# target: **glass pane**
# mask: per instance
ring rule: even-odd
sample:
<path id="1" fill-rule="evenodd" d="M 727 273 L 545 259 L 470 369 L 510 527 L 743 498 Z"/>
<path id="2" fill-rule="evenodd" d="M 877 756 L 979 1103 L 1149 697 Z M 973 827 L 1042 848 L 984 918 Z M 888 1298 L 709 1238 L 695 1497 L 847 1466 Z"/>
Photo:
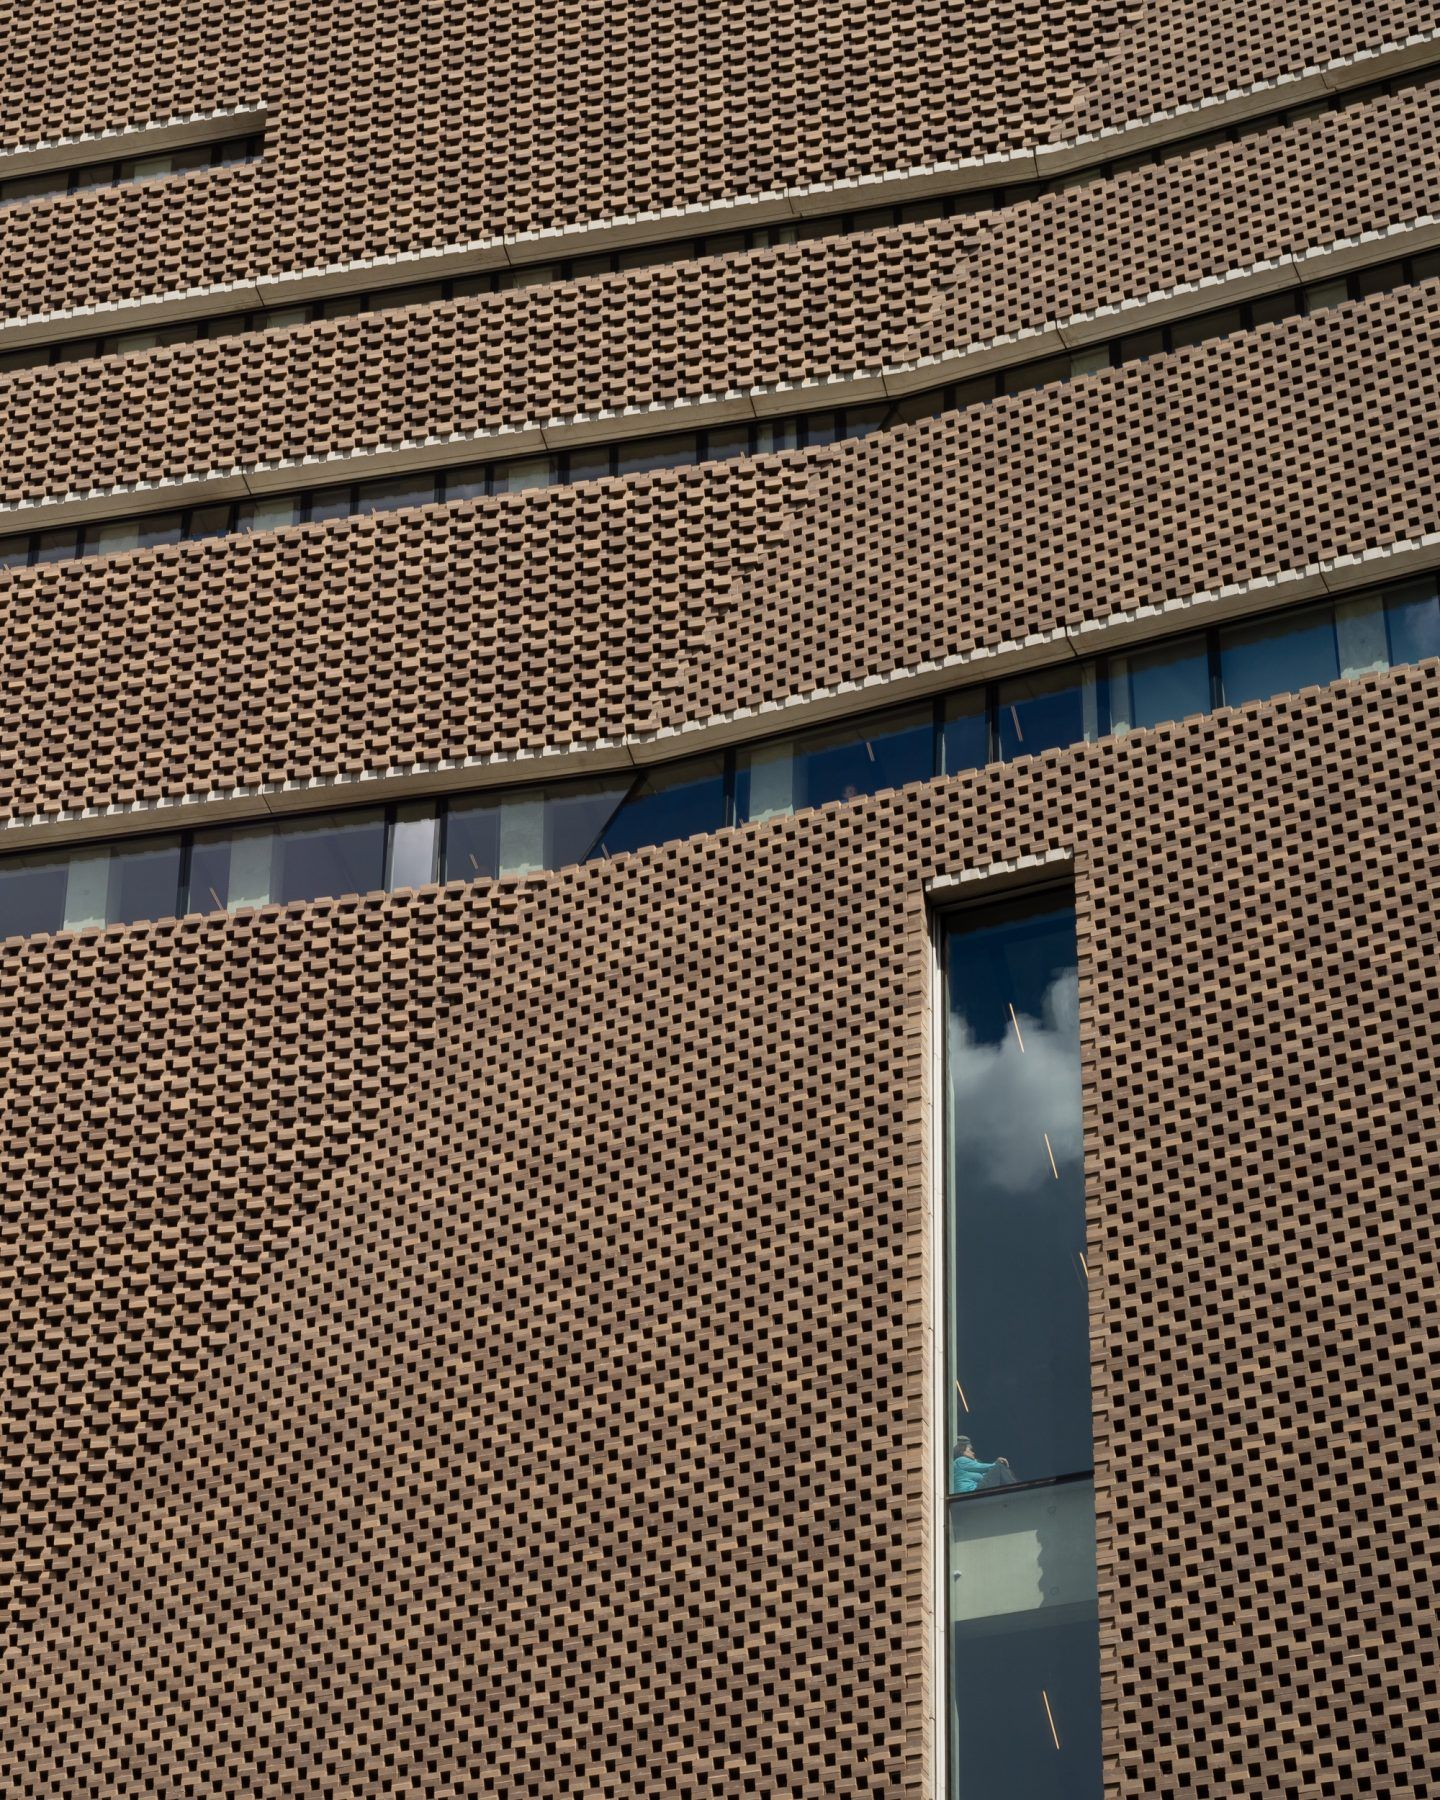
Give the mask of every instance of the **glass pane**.
<path id="1" fill-rule="evenodd" d="M 886 789 L 932 778 L 934 771 L 934 729 L 931 708 L 922 706 L 884 714 L 860 724 L 847 723 L 742 752 L 737 761 L 737 811 L 741 819 L 757 819 L 837 800 L 846 801 Z"/>
<path id="2" fill-rule="evenodd" d="M 496 878 L 500 871 L 500 801 L 492 795 L 472 799 L 450 801 L 445 824 L 445 850 L 443 878 L 447 881 Z"/>
<path id="3" fill-rule="evenodd" d="M 551 455 L 513 460 L 495 467 L 493 478 L 493 491 L 497 493 L 523 491 L 555 484 L 559 477 L 559 460 Z"/>
<path id="4" fill-rule="evenodd" d="M 178 542 L 181 536 L 181 513 L 156 514 L 92 525 L 87 530 L 87 551 L 92 554 L 110 554 Z"/>
<path id="5" fill-rule="evenodd" d="M 1164 353 L 1165 339 L 1163 328 L 1154 328 L 1149 330 L 1127 335 L 1120 340 L 1118 348 L 1119 359 L 1122 363 L 1149 358 Z"/>
<path id="6" fill-rule="evenodd" d="M 694 433 L 655 439 L 642 439 L 618 445 L 617 473 L 626 475 L 695 463 L 697 456 L 697 441 Z"/>
<path id="7" fill-rule="evenodd" d="M 798 421 L 792 420 L 761 422 L 754 427 L 754 453 L 760 455 L 795 449 L 798 445 Z"/>
<path id="8" fill-rule="evenodd" d="M 224 832 L 198 833 L 192 843 L 187 903 L 188 912 L 203 914 L 227 910 L 230 881 L 231 834 Z"/>
<path id="9" fill-rule="evenodd" d="M 840 415 L 827 410 L 810 415 L 799 423 L 803 425 L 805 446 L 810 447 L 822 447 L 834 442 L 840 434 Z"/>
<path id="10" fill-rule="evenodd" d="M 970 1492 L 1008 1478 L 1023 1481 L 1089 1471 L 1092 1449 L 1075 917 L 1068 897 L 1039 896 L 958 915 L 946 931 L 948 1170 L 947 1268 L 949 1277 L 948 1476 L 951 1493 Z"/>
<path id="11" fill-rule="evenodd" d="M 1205 314 L 1197 318 L 1176 321 L 1171 328 L 1172 346 L 1176 348 L 1199 343 L 1240 331 L 1244 328 L 1243 311 L 1238 306 Z"/>
<path id="12" fill-rule="evenodd" d="M 1357 297 L 1366 297 L 1386 292 L 1402 284 L 1404 280 L 1403 263 L 1396 261 L 1357 271 L 1353 278 Z"/>
<path id="13" fill-rule="evenodd" d="M 105 921 L 112 924 L 174 917 L 178 910 L 181 852 L 178 834 L 111 848 Z"/>
<path id="14" fill-rule="evenodd" d="M 427 801 L 403 805 L 397 808 L 390 835 L 389 866 L 385 885 L 390 890 L 425 886 L 438 880 L 438 818 L 435 802 Z"/>
<path id="15" fill-rule="evenodd" d="M 351 488 L 346 485 L 313 491 L 308 498 L 308 519 L 313 522 L 349 517 L 353 509 L 353 496 Z M 293 502 L 298 517 L 300 501 L 298 495 Z"/>
<path id="16" fill-rule="evenodd" d="M 262 532 L 281 528 L 298 522 L 300 515 L 298 498 L 294 496 L 281 496 L 239 503 L 236 509 L 234 529 L 239 533 Z"/>
<path id="17" fill-rule="evenodd" d="M 1109 694 L 1112 730 L 1118 734 L 1207 712 L 1211 704 L 1210 675 L 1207 643 L 1204 634 L 1196 634 L 1160 645 L 1109 659 Z"/>
<path id="18" fill-rule="evenodd" d="M 0 540 L 0 569 L 27 565 L 29 558 L 29 536 L 25 535 Z"/>
<path id="19" fill-rule="evenodd" d="M 1335 602 L 1334 617 L 1339 668 L 1342 679 L 1387 669 L 1389 660 L 1383 597 L 1374 593 Z"/>
<path id="20" fill-rule="evenodd" d="M 430 504 L 436 498 L 436 479 L 433 474 L 419 473 L 394 479 L 364 483 L 359 490 L 357 513 L 365 514 Z"/>
<path id="21" fill-rule="evenodd" d="M 1427 578 L 1389 590 L 1385 600 L 1391 664 L 1409 663 L 1440 654 L 1440 606 L 1434 577 Z"/>
<path id="22" fill-rule="evenodd" d="M 228 502 L 212 506 L 196 508 L 188 516 L 185 535 L 188 539 L 198 540 L 225 534 L 229 531 L 231 522 L 231 509 Z"/>
<path id="23" fill-rule="evenodd" d="M 24 200 L 67 192 L 68 183 L 68 171 L 59 171 L 12 178 L 4 183 L 0 191 L 4 204 L 16 204 Z"/>
<path id="24" fill-rule="evenodd" d="M 1087 663 L 1016 677 L 999 685 L 997 693 L 997 732 L 999 757 L 1003 760 L 1089 740 L 1099 736 L 1098 691 L 1094 665 Z"/>
<path id="25" fill-rule="evenodd" d="M 106 924 L 109 852 L 106 848 L 79 850 L 70 856 L 67 874 L 64 926 L 66 930 L 81 930 Z"/>
<path id="26" fill-rule="evenodd" d="M 706 433 L 705 455 L 716 460 L 747 456 L 750 452 L 750 428 L 747 423 L 713 428 Z"/>
<path id="27" fill-rule="evenodd" d="M 612 855 L 644 846 L 672 841 L 720 829 L 724 823 L 724 793 L 723 760 L 717 755 L 642 774 L 604 829 L 591 855 Z"/>
<path id="28" fill-rule="evenodd" d="M 1304 291 L 1307 310 L 1311 313 L 1343 303 L 1349 298 L 1348 280 L 1343 277 L 1325 282 L 1310 284 Z"/>
<path id="29" fill-rule="evenodd" d="M 1108 344 L 1076 352 L 1070 356 L 1070 374 L 1072 378 L 1085 376 L 1103 371 L 1111 367 L 1111 352 Z"/>
<path id="30" fill-rule="evenodd" d="M 187 911 L 201 913 L 265 905 L 270 900 L 274 837 L 268 825 L 232 831 L 197 833 L 192 845 L 187 902 Z"/>
<path id="31" fill-rule="evenodd" d="M 989 728 L 984 689 L 977 687 L 949 696 L 945 704 L 943 735 L 943 772 L 947 774 L 985 766 L 989 757 Z"/>
<path id="32" fill-rule="evenodd" d="M 289 307 L 273 308 L 257 315 L 255 323 L 258 328 L 268 330 L 285 328 L 306 323 L 309 319 L 309 309 L 303 305 Z"/>
<path id="33" fill-rule="evenodd" d="M 65 854 L 0 858 L 0 939 L 60 930 L 64 921 L 68 862 Z"/>
<path id="34" fill-rule="evenodd" d="M 591 446 L 573 450 L 568 453 L 568 479 L 573 482 L 597 479 L 607 476 L 612 472 L 612 450 L 610 446 Z"/>
<path id="35" fill-rule="evenodd" d="M 384 887 L 385 829 L 383 814 L 377 810 L 351 814 L 330 814 L 275 828 L 271 898 L 280 903 L 378 891 Z"/>
<path id="36" fill-rule="evenodd" d="M 982 376 L 959 384 L 954 391 L 954 406 L 960 410 L 973 405 L 986 403 L 1002 392 L 1003 375 L 998 374 Z"/>
<path id="37" fill-rule="evenodd" d="M 627 772 L 545 789 L 544 796 L 544 867 L 553 869 L 586 861 L 597 849 L 601 836 L 633 785 L 633 773 Z"/>
<path id="38" fill-rule="evenodd" d="M 377 306 L 390 310 L 437 303 L 443 299 L 443 283 L 437 281 L 410 285 L 384 290 L 373 297 Z"/>
<path id="39" fill-rule="evenodd" d="M 1273 617 L 1224 627 L 1219 637 L 1223 701 L 1229 706 L 1335 681 L 1339 672 L 1333 612 L 1328 602 Z"/>
<path id="40" fill-rule="evenodd" d="M 1013 394 L 1068 380 L 1071 372 L 1070 356 L 1062 355 L 1027 363 L 1005 371 L 1003 377 L 1005 394 Z"/>
<path id="41" fill-rule="evenodd" d="M 141 181 L 167 176 L 175 170 L 176 154 L 158 154 L 142 158 L 130 159 L 121 162 L 119 169 L 119 179 Z"/>
<path id="42" fill-rule="evenodd" d="M 951 1790 L 957 1800 L 990 1800 L 995 1794 L 1023 1796 L 1025 1800 L 1100 1800 L 1102 1781 L 1100 1682 L 1092 1484 L 1084 1481 L 1016 1493 L 987 1495 L 949 1505 L 949 1665 Z"/>
<path id="43" fill-rule="evenodd" d="M 846 408 L 843 417 L 843 435 L 848 439 L 868 436 L 882 429 L 889 408 L 887 403 L 872 406 Z"/>
<path id="44" fill-rule="evenodd" d="M 80 537 L 77 529 L 69 528 L 40 533 L 37 541 L 36 562 L 47 563 L 74 557 L 80 553 Z"/>
<path id="45" fill-rule="evenodd" d="M 1282 293 L 1262 298 L 1252 303 L 1252 319 L 1256 325 L 1280 321 L 1298 314 L 1301 309 L 1300 294 L 1295 290 L 1287 290 Z"/>

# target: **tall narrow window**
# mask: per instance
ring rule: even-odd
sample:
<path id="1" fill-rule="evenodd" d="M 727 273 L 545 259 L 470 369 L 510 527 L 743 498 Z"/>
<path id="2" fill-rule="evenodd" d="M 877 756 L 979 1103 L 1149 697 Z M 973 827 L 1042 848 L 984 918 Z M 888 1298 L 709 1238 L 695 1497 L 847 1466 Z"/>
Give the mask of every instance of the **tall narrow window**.
<path id="1" fill-rule="evenodd" d="M 1054 891 L 953 914 L 944 924 L 946 1188 L 944 1230 L 946 1309 L 945 1567 L 947 1654 L 947 1759 L 950 1800 L 982 1800 L 1001 1792 L 1036 1800 L 1098 1800 L 1102 1792 L 1086 1245 L 1083 1183 L 1075 916 L 1069 894 Z"/>

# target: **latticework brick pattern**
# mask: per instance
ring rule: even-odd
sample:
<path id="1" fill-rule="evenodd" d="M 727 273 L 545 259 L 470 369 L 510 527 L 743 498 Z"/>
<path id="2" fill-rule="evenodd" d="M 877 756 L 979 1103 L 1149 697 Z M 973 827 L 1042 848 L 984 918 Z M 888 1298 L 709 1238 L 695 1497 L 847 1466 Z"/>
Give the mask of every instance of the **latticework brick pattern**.
<path id="1" fill-rule="evenodd" d="M 30 570 L 0 576 L 7 706 L 0 724 L 0 802 L 15 819 L 290 780 L 317 780 L 525 750 L 595 744 L 1071 628 L 1125 611 L 1412 540 L 1440 527 L 1431 470 L 1440 412 L 1433 346 L 1440 335 L 1440 283 L 1434 282 L 825 450 L 695 468 Z"/>
<path id="2" fill-rule="evenodd" d="M 5 1796 L 761 1794 L 926 1794 L 931 1503 L 926 1455 L 928 880 L 1024 855 L 1072 851 L 1079 904 L 1109 1794 L 1420 1796 L 1440 1751 L 1424 1641 L 1433 1607 L 1434 1261 L 1428 1206 L 1440 1165 L 1435 1109 L 1438 665 L 1434 664 L 550 876 L 36 941 L 4 953 L 7 1421 L 18 1536 L 7 1617 Z"/>
<path id="3" fill-rule="evenodd" d="M 1191 0 L 1003 0 L 962 9 L 914 3 L 690 8 L 659 21 L 652 11 L 569 0 L 544 9 L 513 7 L 478 36 L 468 9 L 392 0 L 294 7 L 162 0 L 144 12 L 94 0 L 66 0 L 49 7 L 10 5 L 5 40 L 15 68 L 53 70 L 53 78 L 12 83 L 0 105 L 0 140 L 14 147 L 263 102 L 270 112 L 264 164 L 39 202 L 0 216 L 0 260 L 7 313 L 27 316 L 175 290 L 241 284 L 269 275 L 503 237 L 1025 150 L 1377 51 L 1437 23 L 1414 4 L 1245 0 L 1216 16 Z"/>
<path id="4" fill-rule="evenodd" d="M 1440 123 L 1440 81 L 981 215 L 828 239 L 13 374 L 0 380 L 0 501 L 11 504 L 557 423 L 632 409 L 672 408 L 793 386 L 792 405 L 825 404 L 824 382 L 916 365 L 1189 285 L 1440 217 L 1440 175 L 1432 149 Z M 1217 304 L 1224 295 L 1198 294 L 1190 310 Z"/>

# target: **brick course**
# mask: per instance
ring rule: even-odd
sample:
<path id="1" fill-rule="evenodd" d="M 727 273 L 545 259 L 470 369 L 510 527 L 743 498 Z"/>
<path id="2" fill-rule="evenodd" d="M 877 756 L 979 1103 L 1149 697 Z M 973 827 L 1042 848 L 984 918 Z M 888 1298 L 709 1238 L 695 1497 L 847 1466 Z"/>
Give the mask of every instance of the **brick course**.
<path id="1" fill-rule="evenodd" d="M 593 745 L 1070 628 L 1132 609 L 1413 539 L 1440 527 L 1429 470 L 1440 410 L 1432 347 L 1440 333 L 1440 283 L 1434 282 L 825 450 L 652 474 L 0 575 L 8 707 L 0 729 L 0 800 L 11 818 L 546 748 Z"/>
<path id="2" fill-rule="evenodd" d="M 12 504 L 462 436 L 850 377 L 960 353 L 1099 310 L 1440 216 L 1440 183 L 1432 148 L 1440 123 L 1440 81 L 982 215 L 677 264 L 0 376 L 0 502 Z M 824 390 L 795 393 L 793 405 L 824 405 Z M 1224 294 L 1199 294 L 1188 310 L 1221 304 Z M 1398 253 L 1377 243 L 1372 260 Z"/>
<path id="3" fill-rule="evenodd" d="M 399 0 L 310 5 L 302 18 L 306 52 L 297 56 L 293 7 L 160 2 L 140 17 L 94 0 L 65 0 L 55 7 L 14 9 L 8 44 L 16 68 L 67 70 L 66 80 L 14 82 L 0 102 L 0 141 L 15 148 L 243 105 L 271 109 L 265 164 L 41 202 L 0 215 L 0 268 L 7 312 L 28 315 L 466 243 L 1035 148 L 1381 50 L 1437 23 L 1400 0 L 1245 2 L 1214 17 L 1193 0 L 998 0 L 963 11 L 913 1 L 719 9 L 667 19 L 579 0 L 488 21 L 481 43 L 466 12 Z"/>

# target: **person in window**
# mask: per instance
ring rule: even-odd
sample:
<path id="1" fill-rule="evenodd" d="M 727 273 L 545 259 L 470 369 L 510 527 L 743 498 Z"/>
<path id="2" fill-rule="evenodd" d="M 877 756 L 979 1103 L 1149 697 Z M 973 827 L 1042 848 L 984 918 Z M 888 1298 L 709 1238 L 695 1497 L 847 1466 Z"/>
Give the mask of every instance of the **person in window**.
<path id="1" fill-rule="evenodd" d="M 961 1435 L 956 1439 L 952 1455 L 950 1475 L 951 1494 L 964 1495 L 972 1493 L 984 1486 L 1004 1485 L 1014 1480 L 1007 1458 L 1002 1456 L 989 1464 L 976 1458 L 972 1442 L 967 1436 Z"/>

